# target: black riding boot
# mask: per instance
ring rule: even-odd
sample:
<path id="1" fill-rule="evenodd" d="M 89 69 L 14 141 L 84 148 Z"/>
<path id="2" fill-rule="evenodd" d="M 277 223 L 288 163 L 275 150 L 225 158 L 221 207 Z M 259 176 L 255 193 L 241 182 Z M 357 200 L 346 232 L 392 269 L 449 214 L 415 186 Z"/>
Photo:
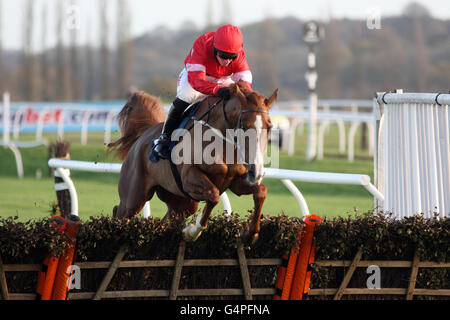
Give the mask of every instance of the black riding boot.
<path id="1" fill-rule="evenodd" d="M 184 111 L 189 105 L 189 104 L 177 98 L 173 102 L 168 114 L 161 133 L 160 137 L 155 141 L 155 145 L 153 150 L 160 158 L 165 159 L 170 159 L 170 153 L 169 148 L 171 140 L 171 134 L 177 127 L 181 121 L 181 117 Z"/>

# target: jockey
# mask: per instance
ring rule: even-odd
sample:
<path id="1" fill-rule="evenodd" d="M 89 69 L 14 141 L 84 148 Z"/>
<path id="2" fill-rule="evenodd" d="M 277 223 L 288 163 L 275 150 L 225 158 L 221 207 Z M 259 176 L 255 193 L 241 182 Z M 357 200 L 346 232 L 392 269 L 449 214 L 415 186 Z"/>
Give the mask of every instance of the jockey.
<path id="1" fill-rule="evenodd" d="M 201 36 L 194 42 L 193 46 L 185 60 L 185 67 L 180 74 L 177 83 L 177 95 L 171 106 L 162 130 L 161 136 L 155 141 L 155 145 L 153 151 L 161 158 L 166 159 L 170 158 L 169 146 L 172 132 L 175 130 L 181 121 L 181 117 L 184 111 L 189 105 L 199 101 L 208 96 L 216 96 L 228 101 L 230 97 L 230 92 L 228 86 L 240 80 L 244 81 L 248 88 L 251 89 L 252 79 L 252 74 L 248 65 L 243 47 L 243 37 L 239 28 L 232 25 L 225 25 L 218 28 L 216 32 L 207 33 Z"/>

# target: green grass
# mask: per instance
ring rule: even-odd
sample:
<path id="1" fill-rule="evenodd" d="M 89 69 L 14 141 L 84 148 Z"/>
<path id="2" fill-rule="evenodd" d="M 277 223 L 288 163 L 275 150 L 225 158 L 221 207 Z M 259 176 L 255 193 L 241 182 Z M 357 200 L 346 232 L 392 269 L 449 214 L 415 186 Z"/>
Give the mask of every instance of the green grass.
<path id="1" fill-rule="evenodd" d="M 21 149 L 24 165 L 25 180 L 18 180 L 14 156 L 9 149 L 0 148 L 0 217 L 17 216 L 22 220 L 49 216 L 51 205 L 56 202 L 53 180 L 47 167 L 48 151 L 45 146 L 28 149 Z M 297 136 L 295 154 L 292 158 L 282 151 L 280 154 L 280 168 L 312 171 L 366 174 L 373 178 L 373 159 L 356 145 L 354 162 L 348 162 L 345 155 L 338 154 L 337 130 L 332 127 L 325 140 L 325 158 L 308 163 L 305 159 L 306 133 Z M 361 186 L 321 184 L 314 183 L 296 182 L 306 201 L 311 212 L 323 216 L 347 215 L 355 211 L 364 212 L 373 209 L 373 197 Z M 118 174 L 107 174 L 72 171 L 71 176 L 77 190 L 79 201 L 79 213 L 82 218 L 98 215 L 111 215 L 113 206 L 117 204 L 119 200 L 117 192 Z M 301 216 L 301 211 L 296 200 L 279 180 L 265 179 L 264 183 L 268 186 L 268 196 L 264 204 L 263 213 L 273 215 L 284 213 L 293 216 Z M 119 162 L 111 156 L 107 157 L 102 134 L 89 134 L 88 145 L 82 147 L 79 134 L 67 134 L 64 139 L 71 142 L 70 157 L 75 160 L 106 162 Z M 238 197 L 227 191 L 233 210 L 245 215 L 252 208 L 253 204 L 251 196 Z M 153 216 L 162 217 L 165 213 L 165 205 L 155 196 L 151 202 L 151 211 Z M 56 141 L 56 136 L 47 134 L 46 139 L 52 142 Z M 223 208 L 220 203 L 214 213 L 219 214 Z M 35 137 L 23 135 L 20 140 L 29 140 Z M 41 178 L 35 178 L 40 170 Z M 113 139 L 117 137 L 115 132 Z"/>

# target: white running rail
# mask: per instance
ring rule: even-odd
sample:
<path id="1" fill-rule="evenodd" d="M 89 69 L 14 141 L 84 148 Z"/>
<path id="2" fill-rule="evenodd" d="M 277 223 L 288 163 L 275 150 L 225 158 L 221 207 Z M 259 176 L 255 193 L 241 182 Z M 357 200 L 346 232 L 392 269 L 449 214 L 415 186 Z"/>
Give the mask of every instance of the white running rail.
<path id="1" fill-rule="evenodd" d="M 15 158 L 18 177 L 19 179 L 23 179 L 24 175 L 23 163 L 21 154 L 19 148 L 31 148 L 36 147 L 42 145 L 47 145 L 47 141 L 44 139 L 38 139 L 35 141 L 12 141 L 10 138 L 10 95 L 7 91 L 3 95 L 3 101 L 1 111 L 2 111 L 3 119 L 2 123 L 3 125 L 3 138 L 0 142 L 0 146 L 4 146 L 4 148 L 9 148 L 13 153 Z"/>
<path id="2" fill-rule="evenodd" d="M 309 210 L 304 197 L 292 181 L 314 182 L 318 183 L 345 184 L 360 185 L 366 188 L 374 197 L 378 202 L 383 203 L 385 197 L 375 187 L 370 181 L 370 177 L 366 175 L 356 174 L 331 173 L 290 170 L 270 168 L 265 168 L 265 178 L 280 179 L 283 183 L 291 192 L 297 200 L 303 215 L 304 216 L 309 214 Z M 48 161 L 49 167 L 57 169 L 59 173 L 63 169 L 93 172 L 112 173 L 120 173 L 121 168 L 121 164 L 79 161 L 69 160 L 64 160 L 53 158 Z M 72 201 L 72 214 L 78 215 L 78 203 L 75 188 L 69 174 L 61 174 L 61 176 L 68 186 Z M 224 206 L 224 209 L 229 215 L 232 211 L 231 204 L 225 191 L 221 196 L 221 200 Z M 144 217 L 150 217 L 150 208 L 147 202 L 144 211 Z"/>

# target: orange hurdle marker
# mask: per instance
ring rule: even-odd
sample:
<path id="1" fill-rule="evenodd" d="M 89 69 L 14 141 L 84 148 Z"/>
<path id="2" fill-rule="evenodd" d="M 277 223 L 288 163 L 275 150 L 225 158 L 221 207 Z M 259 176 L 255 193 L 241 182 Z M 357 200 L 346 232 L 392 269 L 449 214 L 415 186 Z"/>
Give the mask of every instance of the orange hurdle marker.
<path id="1" fill-rule="evenodd" d="M 273 298 L 275 300 L 281 300 L 283 289 L 284 284 L 286 276 L 287 266 L 288 268 L 289 255 L 283 255 L 282 258 L 282 262 L 280 266 L 278 266 L 277 273 L 276 285 L 275 286 L 276 292 Z"/>
<path id="2" fill-rule="evenodd" d="M 37 293 L 36 300 L 50 300 L 52 295 L 53 287 L 60 257 L 54 257 L 49 253 L 45 258 L 43 262 L 42 267 L 38 274 Z M 66 230 L 68 222 L 65 218 L 57 216 L 50 218 L 51 225 L 57 228 L 60 232 L 64 232 Z"/>
<path id="3" fill-rule="evenodd" d="M 314 261 L 315 253 L 315 246 L 313 243 L 314 232 L 316 225 L 319 225 L 322 219 L 315 215 L 309 215 L 305 217 L 305 232 L 301 240 L 299 252 L 293 280 L 292 281 L 292 287 L 289 298 L 291 300 L 302 300 L 305 293 L 309 292 L 311 272 L 309 269 L 309 265 Z"/>
<path id="4" fill-rule="evenodd" d="M 68 219 L 68 224 L 66 229 L 66 233 L 70 239 L 71 245 L 61 256 L 59 260 L 54 284 L 52 293 L 51 300 L 66 300 L 69 289 L 68 281 L 70 277 L 70 266 L 72 265 L 75 253 L 76 239 L 79 229 L 81 225 L 81 221 L 78 216 L 72 215 Z"/>
<path id="5" fill-rule="evenodd" d="M 289 300 L 290 293 L 291 289 L 298 257 L 299 251 L 299 245 L 298 247 L 291 249 L 290 255 L 283 255 L 282 260 L 282 265 L 278 267 L 276 285 L 276 289 L 277 291 L 273 298 L 275 300 Z M 302 233 L 300 228 L 298 237 L 301 241 Z"/>

